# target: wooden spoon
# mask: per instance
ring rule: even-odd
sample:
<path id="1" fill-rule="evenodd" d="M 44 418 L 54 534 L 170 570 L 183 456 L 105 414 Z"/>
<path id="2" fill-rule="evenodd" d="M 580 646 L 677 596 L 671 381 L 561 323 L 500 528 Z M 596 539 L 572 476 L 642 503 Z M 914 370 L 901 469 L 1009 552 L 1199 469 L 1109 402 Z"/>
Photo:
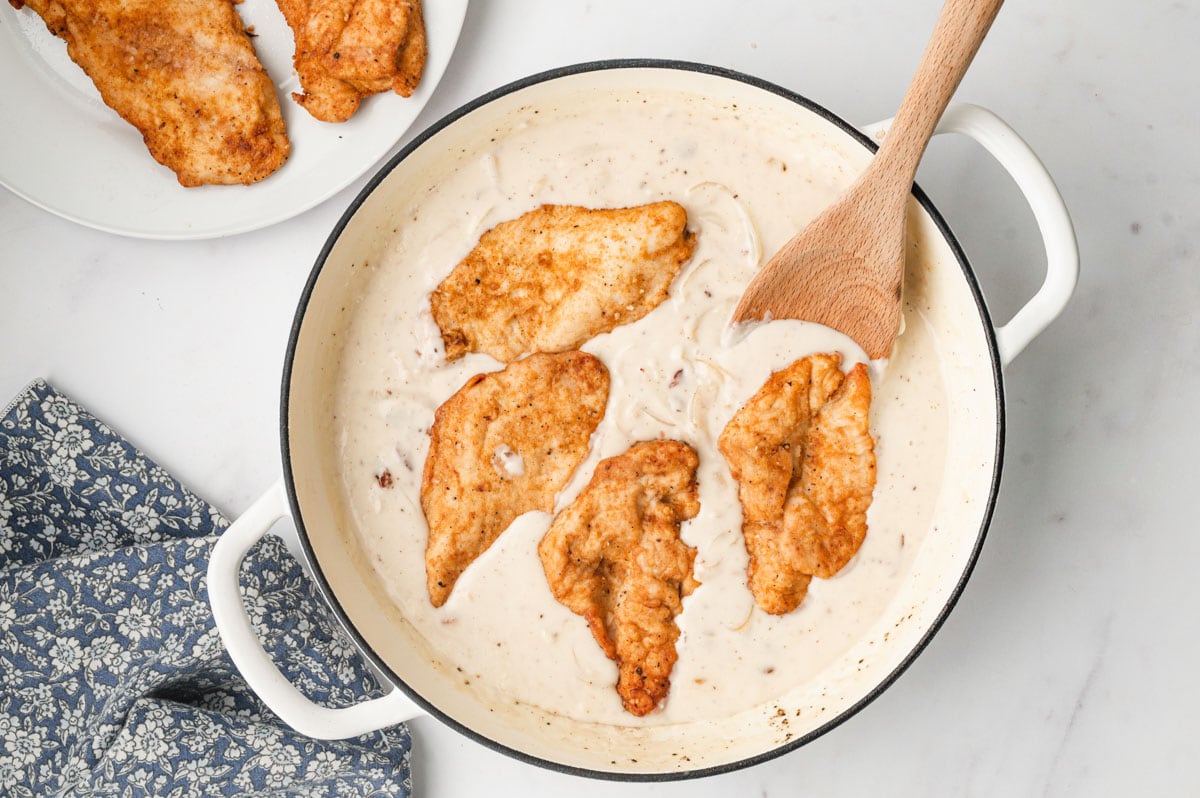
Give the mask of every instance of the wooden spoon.
<path id="1" fill-rule="evenodd" d="M 947 0 L 916 72 L 883 143 L 868 168 L 839 200 L 788 242 L 762 268 L 745 291 L 733 315 L 733 323 L 766 318 L 792 318 L 818 322 L 850 336 L 874 359 L 889 356 L 899 329 L 906 232 L 906 210 L 917 166 L 939 121 L 1004 0 Z"/>

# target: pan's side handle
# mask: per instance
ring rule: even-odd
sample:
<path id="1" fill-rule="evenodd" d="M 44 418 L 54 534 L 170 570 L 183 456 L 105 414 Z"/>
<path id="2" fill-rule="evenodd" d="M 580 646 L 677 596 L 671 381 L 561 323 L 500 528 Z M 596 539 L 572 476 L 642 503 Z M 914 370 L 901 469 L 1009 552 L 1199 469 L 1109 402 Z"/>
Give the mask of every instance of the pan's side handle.
<path id="1" fill-rule="evenodd" d="M 1061 313 L 1075 289 L 1079 270 L 1079 253 L 1074 228 L 1060 192 L 1041 161 L 1029 146 L 1009 125 L 988 109 L 970 104 L 952 104 L 944 114 L 935 133 L 960 133 L 973 139 L 992 155 L 1011 176 L 1031 208 L 1043 239 L 1047 255 L 1047 273 L 1042 286 L 1008 323 L 996 329 L 1001 363 L 1006 366 Z M 865 133 L 878 142 L 891 124 L 891 119 L 863 127 Z"/>
<path id="2" fill-rule="evenodd" d="M 317 739 L 341 739 L 356 736 L 397 724 L 423 713 L 404 693 L 395 687 L 386 695 L 346 708 L 333 709 L 314 704 L 285 678 L 264 649 L 252 627 L 239 588 L 240 565 L 250 547 L 269 531 L 272 525 L 290 512 L 282 482 L 277 482 L 220 536 L 212 551 L 207 573 L 209 598 L 217 629 L 234 663 L 247 683 L 271 710 L 296 731 Z"/>

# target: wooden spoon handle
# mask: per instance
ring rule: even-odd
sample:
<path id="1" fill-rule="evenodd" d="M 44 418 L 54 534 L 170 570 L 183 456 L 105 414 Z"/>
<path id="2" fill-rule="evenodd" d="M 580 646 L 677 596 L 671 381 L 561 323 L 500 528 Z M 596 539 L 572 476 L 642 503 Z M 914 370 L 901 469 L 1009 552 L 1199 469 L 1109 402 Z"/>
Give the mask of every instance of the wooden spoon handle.
<path id="1" fill-rule="evenodd" d="M 1002 5 L 1003 0 L 946 0 L 933 33 L 897 113 L 872 166 L 878 173 L 875 179 L 884 179 L 883 171 L 898 184 L 894 186 L 904 197 L 909 193 L 919 162 L 939 120 L 967 70 Z"/>

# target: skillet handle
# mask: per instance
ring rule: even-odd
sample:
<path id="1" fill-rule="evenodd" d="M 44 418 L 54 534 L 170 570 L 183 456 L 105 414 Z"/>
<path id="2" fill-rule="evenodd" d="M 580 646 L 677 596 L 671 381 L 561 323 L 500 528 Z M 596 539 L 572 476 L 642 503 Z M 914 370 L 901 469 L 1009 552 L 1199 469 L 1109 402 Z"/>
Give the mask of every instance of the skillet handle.
<path id="1" fill-rule="evenodd" d="M 995 328 L 1001 362 L 1005 367 L 1061 313 L 1075 289 L 1079 268 L 1079 253 L 1074 228 L 1061 195 L 1040 159 L 1010 126 L 987 108 L 959 102 L 948 107 L 934 133 L 961 133 L 973 139 L 992 155 L 1011 176 L 1031 207 L 1043 239 L 1047 255 L 1047 272 L 1043 284 L 1031 299 L 1005 325 Z M 863 128 L 864 133 L 879 141 L 893 121 L 889 119 Z"/>
<path id="2" fill-rule="evenodd" d="M 294 687 L 278 669 L 257 638 L 243 604 L 239 586 L 240 565 L 248 549 L 270 530 L 274 523 L 290 513 L 282 482 L 277 482 L 219 537 L 212 551 L 207 573 L 209 598 L 217 629 L 234 663 L 249 686 L 272 711 L 297 732 L 317 739 L 341 739 L 360 735 L 394 725 L 425 713 L 395 687 L 386 695 L 347 708 L 332 709 L 315 704 Z"/>

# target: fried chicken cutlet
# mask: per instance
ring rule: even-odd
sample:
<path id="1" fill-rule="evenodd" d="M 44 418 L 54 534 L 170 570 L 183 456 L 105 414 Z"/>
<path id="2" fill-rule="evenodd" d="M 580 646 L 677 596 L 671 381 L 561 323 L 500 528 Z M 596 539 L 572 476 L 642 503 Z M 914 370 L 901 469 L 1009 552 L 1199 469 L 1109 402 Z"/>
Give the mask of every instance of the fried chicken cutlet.
<path id="1" fill-rule="evenodd" d="M 470 352 L 484 352 L 506 363 L 532 351 L 562 351 L 575 348 L 594 336 L 642 318 L 666 298 L 670 284 L 694 250 L 694 236 L 687 231 L 687 211 L 677 203 L 666 201 L 636 207 L 594 210 L 582 207 L 545 205 L 483 233 L 477 245 L 430 294 L 433 317 L 441 331 L 448 361 Z"/>
<path id="2" fill-rule="evenodd" d="M 674 619 L 682 610 L 682 599 L 699 586 L 692 573 L 696 550 L 679 540 L 680 523 L 696 516 L 700 508 L 696 478 L 697 454 L 689 445 L 671 439 L 637 443 L 623 454 L 600 461 L 591 480 L 572 504 L 556 517 L 537 550 L 555 599 L 586 619 L 596 641 L 619 668 L 617 689 L 626 711 L 641 717 L 653 710 L 666 696 L 677 655 L 675 645 L 680 633 Z"/>
<path id="3" fill-rule="evenodd" d="M 536 354 L 511 364 L 502 371 L 476 375 L 437 409 L 421 486 L 421 503 L 429 528 L 426 556 L 427 589 L 433 606 L 442 606 L 464 570 L 498 538 L 517 516 L 532 510 L 553 511 L 553 500 L 588 453 L 591 435 L 604 416 L 609 390 L 609 374 L 602 362 L 590 354 L 575 351 L 555 354 Z"/>
<path id="4" fill-rule="evenodd" d="M 717 441 L 737 483 L 743 512 L 743 534 L 749 557 L 748 582 L 758 606 L 768 613 L 783 614 L 793 610 L 804 600 L 811 577 L 830 578 L 855 555 L 867 532 L 866 516 L 875 483 L 874 443 L 869 431 L 870 382 L 865 364 L 858 364 L 843 378 L 838 354 L 805 357 L 773 375 L 735 415 Z"/>
<path id="5" fill-rule="evenodd" d="M 274 86 L 255 54 L 250 39 L 230 0 L 9 0 L 17 9 L 27 3 L 43 20 L 50 31 L 66 41 L 68 54 L 91 78 L 105 103 L 140 131 L 152 157 L 175 172 L 180 184 L 191 187 L 207 184 L 251 184 L 278 170 L 289 154 L 290 148 Z"/>
<path id="6" fill-rule="evenodd" d="M 294 35 L 294 63 L 303 91 L 291 96 L 316 119 L 328 122 L 344 122 L 355 113 L 364 97 L 391 90 L 404 97 L 411 96 L 420 80 L 427 56 L 427 44 L 421 0 L 276 0 Z"/>

